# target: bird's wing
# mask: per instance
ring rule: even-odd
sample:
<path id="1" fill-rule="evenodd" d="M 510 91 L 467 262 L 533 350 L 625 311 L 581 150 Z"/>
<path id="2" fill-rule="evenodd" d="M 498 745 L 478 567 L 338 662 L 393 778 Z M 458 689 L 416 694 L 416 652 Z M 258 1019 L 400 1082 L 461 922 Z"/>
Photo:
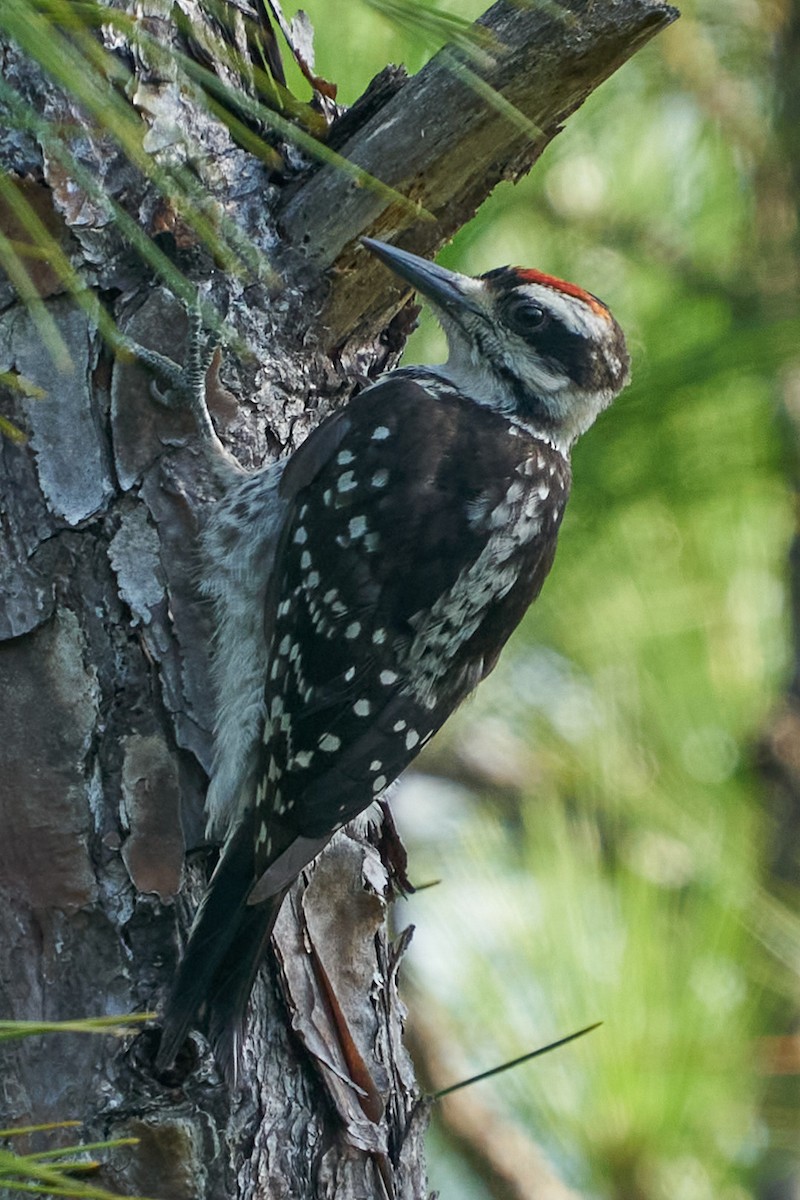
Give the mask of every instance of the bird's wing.
<path id="1" fill-rule="evenodd" d="M 415 381 L 396 374 L 356 399 L 333 452 L 321 454 L 311 435 L 306 464 L 299 450 L 294 476 L 284 480 L 292 490 L 292 507 L 278 561 L 266 703 L 267 714 L 256 801 L 263 807 L 256 867 L 263 871 L 299 835 L 313 840 L 349 821 L 390 783 L 485 673 L 549 568 L 558 524 L 540 534 L 539 498 L 518 472 L 532 454 L 522 439 L 476 436 L 476 405 L 446 394 L 434 398 Z M 506 598 L 517 616 L 505 624 L 491 615 Z M 502 420 L 493 412 L 477 409 L 477 422 Z"/>

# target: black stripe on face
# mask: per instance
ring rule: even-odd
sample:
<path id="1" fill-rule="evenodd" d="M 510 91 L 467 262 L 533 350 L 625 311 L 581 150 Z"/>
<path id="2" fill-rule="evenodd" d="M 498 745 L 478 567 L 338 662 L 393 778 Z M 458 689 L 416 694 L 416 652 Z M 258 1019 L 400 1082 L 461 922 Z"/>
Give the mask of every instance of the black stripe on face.
<path id="1" fill-rule="evenodd" d="M 598 368 L 597 355 L 586 337 L 567 329 L 562 321 L 543 305 L 510 293 L 498 302 L 498 316 L 503 326 L 511 333 L 525 341 L 535 352 L 538 358 L 558 375 L 566 374 L 580 389 L 596 386 L 598 382 Z"/>
<path id="2" fill-rule="evenodd" d="M 585 337 L 568 330 L 558 318 L 551 314 L 542 327 L 532 329 L 522 335 L 526 341 L 546 363 L 551 362 L 563 371 L 581 388 L 589 388 L 597 385 L 600 381 L 598 377 L 600 364 L 595 349 Z"/>
<path id="3" fill-rule="evenodd" d="M 597 346 L 588 335 L 569 329 L 548 304 L 546 297 L 538 299 L 526 292 L 520 273 L 507 266 L 486 273 L 482 278 L 488 285 L 495 298 L 497 318 L 507 331 L 526 342 L 547 367 L 558 375 L 565 375 L 581 390 L 618 389 L 623 381 L 628 360 L 622 333 L 603 303 L 570 285 L 564 285 L 563 298 L 579 307 L 592 301 L 607 317 L 608 327 L 604 346 Z M 546 290 L 548 277 L 543 276 L 540 285 Z"/>
<path id="4" fill-rule="evenodd" d="M 581 389 L 594 390 L 619 387 L 624 372 L 611 362 L 615 359 L 620 364 L 627 363 L 627 357 L 623 336 L 610 314 L 608 330 L 610 336 L 607 348 L 613 357 L 611 361 L 587 335 L 572 330 L 545 304 L 510 290 L 498 299 L 498 314 L 504 326 L 527 343 L 544 363 L 558 374 L 565 374 Z"/>

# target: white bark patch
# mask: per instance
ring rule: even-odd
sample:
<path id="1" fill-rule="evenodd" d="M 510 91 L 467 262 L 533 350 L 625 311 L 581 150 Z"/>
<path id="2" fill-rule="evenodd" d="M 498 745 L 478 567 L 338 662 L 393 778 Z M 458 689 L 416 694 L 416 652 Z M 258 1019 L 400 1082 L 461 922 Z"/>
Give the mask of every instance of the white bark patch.
<path id="1" fill-rule="evenodd" d="M 12 357 L 19 373 L 43 391 L 44 398 L 22 399 L 32 448 L 36 456 L 39 485 L 52 512 L 73 527 L 105 508 L 114 492 L 103 443 L 92 408 L 89 384 L 89 333 L 87 317 L 68 301 L 51 300 L 47 310 L 55 320 L 68 352 L 69 361 L 58 365 L 33 329 L 30 316 L 21 311 L 17 316 L 12 341 Z"/>
<path id="2" fill-rule="evenodd" d="M 117 578 L 120 594 L 130 608 L 133 627 L 149 625 L 152 619 L 152 610 L 164 600 L 166 586 L 160 559 L 160 545 L 157 531 L 150 523 L 145 509 L 140 506 L 122 515 L 119 528 L 109 544 L 108 557 Z"/>

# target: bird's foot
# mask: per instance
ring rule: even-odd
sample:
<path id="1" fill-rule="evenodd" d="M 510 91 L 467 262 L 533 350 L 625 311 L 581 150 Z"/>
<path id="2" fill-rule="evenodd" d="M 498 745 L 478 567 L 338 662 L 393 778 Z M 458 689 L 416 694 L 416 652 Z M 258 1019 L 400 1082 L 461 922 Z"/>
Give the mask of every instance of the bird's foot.
<path id="1" fill-rule="evenodd" d="M 153 376 L 150 388 L 151 395 L 158 404 L 174 410 L 189 410 L 194 417 L 198 431 L 204 439 L 216 442 L 217 437 L 208 409 L 206 398 L 206 376 L 218 344 L 217 337 L 204 326 L 199 296 L 195 296 L 188 308 L 188 336 L 185 362 L 182 366 L 157 351 L 145 347 L 123 334 L 116 339 L 115 350 L 131 356 L 145 367 Z"/>

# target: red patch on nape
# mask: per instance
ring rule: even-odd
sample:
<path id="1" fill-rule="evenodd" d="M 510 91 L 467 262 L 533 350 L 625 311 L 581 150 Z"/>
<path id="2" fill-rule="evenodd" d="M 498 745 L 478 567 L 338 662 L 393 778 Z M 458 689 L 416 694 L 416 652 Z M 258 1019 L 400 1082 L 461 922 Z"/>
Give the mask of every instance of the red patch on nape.
<path id="1" fill-rule="evenodd" d="M 608 309 L 597 297 L 583 289 L 579 286 L 533 269 L 515 268 L 517 275 L 526 282 L 546 286 L 570 296 L 581 299 L 591 307 L 598 314 L 608 316 Z"/>

